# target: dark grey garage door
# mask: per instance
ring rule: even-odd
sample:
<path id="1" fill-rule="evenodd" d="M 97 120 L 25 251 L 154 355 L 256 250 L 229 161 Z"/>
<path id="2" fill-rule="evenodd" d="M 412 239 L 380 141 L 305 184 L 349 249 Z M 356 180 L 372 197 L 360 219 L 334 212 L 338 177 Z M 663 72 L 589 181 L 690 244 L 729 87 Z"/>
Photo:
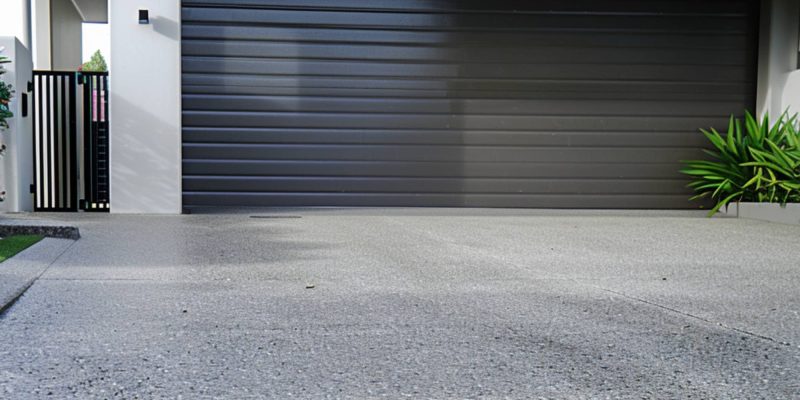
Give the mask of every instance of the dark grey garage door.
<path id="1" fill-rule="evenodd" d="M 406 206 L 691 208 L 678 160 L 699 157 L 700 127 L 725 126 L 726 117 L 754 105 L 757 32 L 757 1 L 677 0 L 488 1 L 409 0 L 208 0 L 183 2 L 183 189 L 185 206 Z"/>

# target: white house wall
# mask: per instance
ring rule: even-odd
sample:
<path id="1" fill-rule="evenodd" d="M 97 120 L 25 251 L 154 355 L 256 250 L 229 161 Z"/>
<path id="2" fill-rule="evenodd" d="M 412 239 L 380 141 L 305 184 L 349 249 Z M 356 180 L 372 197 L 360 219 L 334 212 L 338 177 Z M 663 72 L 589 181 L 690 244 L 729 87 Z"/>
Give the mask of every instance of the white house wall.
<path id="1" fill-rule="evenodd" d="M 762 26 L 760 44 L 759 83 L 757 112 L 762 115 L 767 112 L 774 118 L 787 110 L 792 113 L 800 112 L 800 70 L 798 70 L 798 53 L 800 49 L 800 2 L 793 0 L 770 0 L 763 2 L 762 15 Z"/>
<path id="2" fill-rule="evenodd" d="M 180 0 L 114 0 L 109 3 L 109 20 L 111 29 L 110 120 L 111 210 L 115 213 L 162 213 L 173 214 L 181 212 L 181 88 L 180 43 Z M 149 9 L 151 22 L 148 26 L 138 24 L 138 9 Z"/>
<path id="3" fill-rule="evenodd" d="M 51 7 L 51 43 L 52 69 L 62 71 L 76 71 L 82 63 L 82 26 L 83 20 L 80 14 L 75 7 L 71 0 L 52 0 Z"/>
<path id="4" fill-rule="evenodd" d="M 17 37 L 25 46 L 29 46 L 31 37 L 30 22 L 30 9 L 29 5 L 26 1 L 18 0 L 2 0 L 0 3 L 2 6 L 0 13 L 0 36 Z"/>

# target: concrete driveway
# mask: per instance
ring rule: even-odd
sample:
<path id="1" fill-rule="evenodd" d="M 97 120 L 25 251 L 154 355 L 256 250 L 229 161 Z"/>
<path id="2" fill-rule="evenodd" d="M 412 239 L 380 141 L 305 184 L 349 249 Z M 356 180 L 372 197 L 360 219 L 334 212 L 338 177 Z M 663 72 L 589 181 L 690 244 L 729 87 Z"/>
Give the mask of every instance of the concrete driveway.
<path id="1" fill-rule="evenodd" d="M 231 214 L 170 217 L 89 215 L 56 216 L 79 226 L 84 237 L 67 248 L 18 302 L 0 317 L 0 399 L 41 398 L 444 398 L 744 398 L 797 399 L 800 390 L 800 227 L 732 219 L 706 219 L 695 213 L 544 212 L 501 210 L 394 209 L 390 210 L 289 210 Z"/>

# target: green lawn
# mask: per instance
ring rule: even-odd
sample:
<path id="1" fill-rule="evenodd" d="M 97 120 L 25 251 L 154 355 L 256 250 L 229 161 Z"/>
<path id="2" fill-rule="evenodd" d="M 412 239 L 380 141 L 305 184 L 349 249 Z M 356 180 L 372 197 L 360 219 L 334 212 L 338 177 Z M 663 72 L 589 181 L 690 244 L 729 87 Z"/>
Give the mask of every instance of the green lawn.
<path id="1" fill-rule="evenodd" d="M 44 236 L 36 235 L 16 235 L 1 239 L 0 240 L 0 262 L 2 262 L 18 253 L 41 240 Z"/>

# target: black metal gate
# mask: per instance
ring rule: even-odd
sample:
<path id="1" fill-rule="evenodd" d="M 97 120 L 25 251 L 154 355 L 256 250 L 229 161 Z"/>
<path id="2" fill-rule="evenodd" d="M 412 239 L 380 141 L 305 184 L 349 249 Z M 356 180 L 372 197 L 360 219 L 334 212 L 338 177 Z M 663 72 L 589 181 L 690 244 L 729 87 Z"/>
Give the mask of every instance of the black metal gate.
<path id="1" fill-rule="evenodd" d="M 110 203 L 109 188 L 109 148 L 108 109 L 108 73 L 82 73 L 84 107 L 83 111 L 84 131 L 83 155 L 84 163 L 84 199 L 81 203 L 81 208 L 86 211 L 108 212 Z"/>
<path id="2" fill-rule="evenodd" d="M 33 71 L 33 128 L 34 180 L 31 191 L 34 195 L 34 211 L 76 211 L 80 208 L 86 211 L 109 211 L 108 138 L 108 73 L 84 73 L 49 71 Z M 82 95 L 78 96 L 78 84 L 83 85 Z M 79 135 L 79 124 L 83 126 L 83 135 Z M 78 180 L 83 179 L 83 190 L 79 187 Z"/>
<path id="3" fill-rule="evenodd" d="M 69 72 L 34 71 L 33 100 L 34 164 L 34 211 L 76 211 L 78 204 L 78 192 L 77 133 L 76 74 Z"/>

